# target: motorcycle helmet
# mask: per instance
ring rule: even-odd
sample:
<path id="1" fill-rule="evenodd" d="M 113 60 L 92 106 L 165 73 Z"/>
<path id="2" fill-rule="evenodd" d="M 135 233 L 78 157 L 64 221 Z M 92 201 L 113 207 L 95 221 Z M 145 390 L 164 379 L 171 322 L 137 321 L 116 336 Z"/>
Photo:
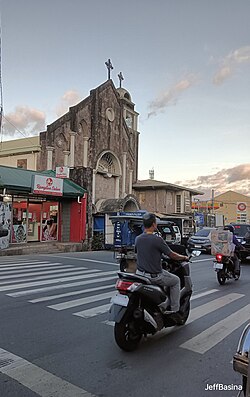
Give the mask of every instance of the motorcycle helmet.
<path id="1" fill-rule="evenodd" d="M 228 230 L 234 234 L 235 232 L 234 226 L 232 225 L 226 225 L 224 228 L 224 230 Z"/>

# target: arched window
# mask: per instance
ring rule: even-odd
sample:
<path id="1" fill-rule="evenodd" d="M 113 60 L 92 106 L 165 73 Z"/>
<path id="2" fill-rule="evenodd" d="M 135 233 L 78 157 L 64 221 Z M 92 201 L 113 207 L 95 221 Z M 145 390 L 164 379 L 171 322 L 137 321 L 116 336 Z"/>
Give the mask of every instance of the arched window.
<path id="1" fill-rule="evenodd" d="M 100 158 L 97 163 L 98 164 L 97 171 L 97 172 L 108 175 L 109 176 L 116 175 L 114 176 L 121 175 L 121 168 L 117 158 L 111 153 L 109 152 L 105 152 Z"/>

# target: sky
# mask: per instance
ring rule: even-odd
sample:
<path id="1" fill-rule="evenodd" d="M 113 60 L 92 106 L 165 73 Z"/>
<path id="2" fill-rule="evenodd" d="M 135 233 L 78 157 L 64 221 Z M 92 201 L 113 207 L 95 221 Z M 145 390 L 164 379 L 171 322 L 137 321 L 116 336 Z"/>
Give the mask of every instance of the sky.
<path id="1" fill-rule="evenodd" d="M 90 90 L 100 85 L 107 79 L 106 60 L 110 58 L 114 67 L 112 74 L 113 83 L 118 86 L 117 75 L 121 70 L 125 79 L 123 85 L 130 93 L 139 115 L 140 146 L 139 151 L 139 179 L 147 179 L 152 168 L 156 179 L 201 190 L 208 199 L 213 189 L 217 195 L 230 189 L 250 196 L 250 26 L 249 22 L 250 0 L 77 0 L 0 0 L 2 35 L 2 71 L 4 123 L 1 140 L 15 139 L 36 134 L 89 94 Z"/>

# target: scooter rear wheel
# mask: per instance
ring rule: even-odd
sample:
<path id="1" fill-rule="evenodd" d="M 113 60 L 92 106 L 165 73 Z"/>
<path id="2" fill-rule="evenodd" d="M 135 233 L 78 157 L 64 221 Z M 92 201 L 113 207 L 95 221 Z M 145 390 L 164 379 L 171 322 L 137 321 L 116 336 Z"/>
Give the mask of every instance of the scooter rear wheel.
<path id="1" fill-rule="evenodd" d="M 115 340 L 118 346 L 123 350 L 128 352 L 133 351 L 137 348 L 140 341 L 142 337 L 142 334 L 137 332 L 134 326 L 134 321 L 123 320 L 119 323 L 115 323 L 114 332 Z"/>
<path id="2" fill-rule="evenodd" d="M 221 271 L 217 272 L 217 279 L 220 285 L 224 285 L 226 281 L 226 277 L 224 271 L 220 270 Z"/>

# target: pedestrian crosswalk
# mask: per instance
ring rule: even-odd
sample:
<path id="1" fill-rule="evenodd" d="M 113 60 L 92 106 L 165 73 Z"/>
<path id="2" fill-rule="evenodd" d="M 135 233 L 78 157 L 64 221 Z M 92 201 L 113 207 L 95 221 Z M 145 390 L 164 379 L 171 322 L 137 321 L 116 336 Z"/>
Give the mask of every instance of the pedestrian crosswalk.
<path id="1" fill-rule="evenodd" d="M 56 312 L 64 312 L 86 320 L 96 319 L 102 323 L 109 325 L 114 325 L 107 320 L 107 313 L 110 307 L 110 299 L 115 293 L 116 270 L 102 270 L 100 263 L 95 263 L 96 268 L 88 268 L 86 261 L 83 266 L 62 263 L 56 258 L 57 262 L 9 258 L 0 261 L 0 292 L 11 298 L 23 299 L 33 305 L 40 305 Z M 250 305 L 246 302 L 244 294 L 228 291 L 222 295 L 219 288 L 198 291 L 192 297 L 192 309 L 187 324 L 202 322 L 205 317 L 210 318 L 213 323 L 205 326 L 211 320 L 204 322 L 204 329 L 198 332 L 195 327 L 192 336 L 180 344 L 180 348 L 203 354 L 215 346 L 237 329 L 243 326 L 250 318 Z M 227 316 L 225 308 L 235 304 L 236 309 Z M 214 314 L 216 319 L 211 318 Z"/>

